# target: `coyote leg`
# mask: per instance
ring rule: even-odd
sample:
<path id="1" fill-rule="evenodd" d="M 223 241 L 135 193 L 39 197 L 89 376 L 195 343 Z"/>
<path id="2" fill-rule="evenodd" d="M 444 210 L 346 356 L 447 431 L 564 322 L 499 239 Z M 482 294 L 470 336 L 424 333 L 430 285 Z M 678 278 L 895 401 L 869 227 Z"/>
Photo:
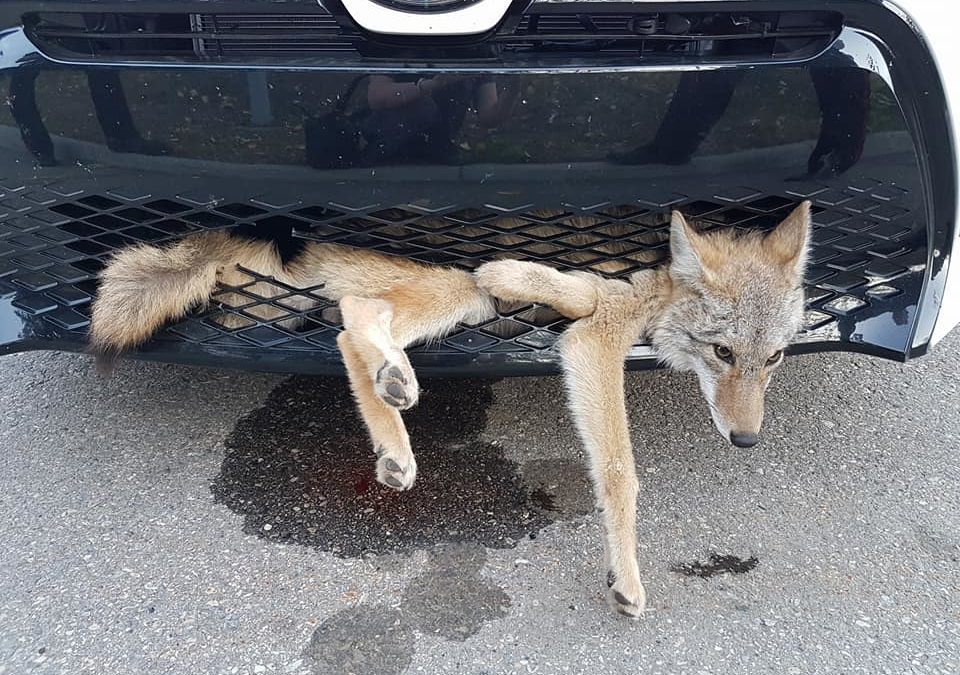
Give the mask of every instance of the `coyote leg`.
<path id="1" fill-rule="evenodd" d="M 640 580 L 637 560 L 636 505 L 638 485 L 625 405 L 623 361 L 638 332 L 639 323 L 626 296 L 601 299 L 595 315 L 571 324 L 561 339 L 560 346 L 571 412 L 588 455 L 595 493 L 601 513 L 604 533 L 604 554 L 608 603 L 619 613 L 636 618 L 642 613 L 645 602 L 645 592 Z"/>
<path id="2" fill-rule="evenodd" d="M 345 330 L 337 339 L 360 412 L 369 430 L 378 457 L 377 474 L 379 482 L 396 489 L 408 489 L 416 477 L 416 464 L 405 427 L 399 412 L 416 404 L 419 396 L 418 381 L 404 349 L 412 343 L 444 334 L 453 328 L 458 321 L 492 311 L 490 300 L 477 290 L 471 279 L 466 275 L 456 283 L 443 283 L 450 278 L 429 274 L 416 284 L 396 286 L 379 298 L 344 297 L 339 301 Z"/>
<path id="3" fill-rule="evenodd" d="M 479 288 L 502 300 L 530 302 L 548 305 L 567 318 L 578 319 L 592 314 L 596 310 L 599 285 L 603 283 L 600 277 L 586 272 L 563 273 L 545 265 L 522 261 L 507 260 L 485 263 L 476 270 L 475 277 Z"/>
<path id="4" fill-rule="evenodd" d="M 362 417 L 369 431 L 377 457 L 376 472 L 378 482 L 394 489 L 403 490 L 410 488 L 415 480 L 417 467 L 405 426 L 397 408 L 387 403 L 375 392 L 374 381 L 369 375 L 368 369 L 349 332 L 343 332 L 338 336 L 337 341 L 347 372 L 350 385 Z"/>
<path id="5" fill-rule="evenodd" d="M 396 341 L 391 330 L 394 319 L 394 306 L 386 300 L 347 296 L 340 301 L 345 333 L 350 336 L 350 340 L 360 359 L 368 378 L 372 381 L 377 396 L 390 406 L 402 410 L 412 407 L 418 401 L 419 389 L 415 374 L 403 349 L 405 345 Z"/>

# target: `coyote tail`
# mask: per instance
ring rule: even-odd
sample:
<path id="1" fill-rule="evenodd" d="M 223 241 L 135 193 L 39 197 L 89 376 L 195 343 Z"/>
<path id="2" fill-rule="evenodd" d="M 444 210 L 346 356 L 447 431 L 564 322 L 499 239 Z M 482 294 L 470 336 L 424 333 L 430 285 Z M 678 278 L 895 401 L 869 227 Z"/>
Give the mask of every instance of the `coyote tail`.
<path id="1" fill-rule="evenodd" d="M 98 358 L 98 366 L 107 369 L 116 356 L 143 343 L 168 321 L 182 318 L 191 308 L 207 304 L 216 288 L 219 270 L 226 265 L 242 262 L 236 242 L 223 232 L 209 232 L 188 237 L 172 245 L 163 247 L 142 245 L 122 250 L 114 255 L 102 272 L 98 294 L 93 303 L 89 339 L 90 349 Z"/>

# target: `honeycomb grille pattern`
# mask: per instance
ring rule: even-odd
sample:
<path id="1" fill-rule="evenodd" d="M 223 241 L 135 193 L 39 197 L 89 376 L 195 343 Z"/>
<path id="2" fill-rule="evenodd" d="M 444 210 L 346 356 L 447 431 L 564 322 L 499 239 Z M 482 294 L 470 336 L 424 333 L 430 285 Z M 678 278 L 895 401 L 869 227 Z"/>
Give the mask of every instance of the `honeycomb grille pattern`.
<path id="1" fill-rule="evenodd" d="M 806 330 L 798 339 L 807 342 L 844 340 L 839 324 L 869 312 L 873 304 L 906 293 L 908 277 L 922 269 L 926 256 L 922 214 L 911 212 L 908 191 L 895 185 L 867 179 L 840 188 L 817 185 L 772 194 L 748 187 L 731 188 L 705 197 L 675 194 L 661 202 L 507 208 L 492 205 L 427 208 L 415 205 L 349 207 L 333 203 L 276 205 L 253 199 L 241 201 L 205 200 L 182 194 L 163 199 L 126 194 L 121 190 L 92 193 L 55 187 L 0 186 L 0 291 L 40 335 L 84 341 L 98 272 L 113 251 L 138 243 L 162 244 L 196 231 L 223 228 L 359 246 L 423 261 L 472 268 L 485 260 L 511 258 L 539 260 L 562 269 L 583 269 L 618 278 L 667 260 L 669 210 L 677 207 L 706 227 L 771 228 L 804 197 L 815 201 L 814 245 L 807 281 Z M 157 339 L 219 347 L 311 352 L 334 359 L 340 319 L 337 308 L 321 296 L 322 288 L 293 289 L 246 270 L 246 282 L 220 291 L 211 307 L 165 329 Z M 478 326 L 461 326 L 442 341 L 416 347 L 413 351 L 436 354 L 533 353 L 551 349 L 565 321 L 545 307 L 501 305 L 499 316 Z M 229 294 L 231 307 L 222 304 Z"/>

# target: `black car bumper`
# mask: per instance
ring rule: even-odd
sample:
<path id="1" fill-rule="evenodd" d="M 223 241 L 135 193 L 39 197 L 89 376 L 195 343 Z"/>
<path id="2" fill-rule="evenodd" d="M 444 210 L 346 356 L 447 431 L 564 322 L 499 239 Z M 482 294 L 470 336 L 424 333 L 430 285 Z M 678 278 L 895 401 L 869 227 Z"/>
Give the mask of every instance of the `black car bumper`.
<path id="1" fill-rule="evenodd" d="M 391 45 L 402 58 L 386 59 L 384 48 L 312 3 L 212 3 L 230 13 L 297 12 L 351 43 L 308 42 L 299 30 L 283 43 L 274 27 L 258 52 L 252 39 L 222 29 L 191 40 L 178 31 L 203 29 L 202 19 L 170 19 L 174 38 L 131 48 L 69 37 L 69 30 L 108 25 L 107 35 L 119 35 L 124 24 L 97 24 L 96 16 L 49 29 L 49 11 L 75 12 L 82 2 L 8 2 L 0 12 L 0 82 L 10 104 L 0 112 L 0 354 L 31 349 L 83 350 L 97 272 L 113 250 L 139 242 L 163 242 L 204 228 L 233 228 L 286 243 L 302 238 L 348 243 L 427 261 L 469 267 L 496 257 L 519 257 L 616 276 L 663 262 L 667 252 L 665 217 L 674 207 L 715 226 L 772 227 L 799 199 L 813 200 L 815 229 L 806 326 L 793 351 L 854 350 L 900 360 L 925 351 L 936 315 L 939 272 L 950 253 L 956 200 L 953 153 L 939 80 L 922 41 L 902 19 L 874 2 L 830 2 L 843 24 L 821 44 L 793 40 L 722 49 L 704 45 L 681 52 L 578 35 L 578 41 L 524 39 L 534 48 L 486 49 L 508 32 L 424 54 L 411 44 Z M 207 312 L 169 327 L 134 355 L 139 358 L 290 372 L 337 372 L 337 308 L 320 304 L 296 330 L 252 317 L 241 329 L 225 330 Z M 537 307 L 503 307 L 499 318 L 413 349 L 413 361 L 423 372 L 513 374 L 555 371 L 554 341 L 564 325 L 559 316 Z M 401 84 L 446 73 L 449 86 L 430 106 L 371 111 L 338 102 L 371 72 Z M 183 13 L 211 11 L 172 1 L 164 3 L 97 3 L 103 11 Z M 687 13 L 718 3 L 643 3 L 644 12 Z M 823 3 L 723 3 L 772 12 L 820 7 Z M 331 111 L 355 112 L 345 129 L 364 138 L 347 144 Z M 630 357 L 631 368 L 656 365 L 650 349 L 639 344 Z M 521 7 L 509 31 L 531 24 Z M 606 5 L 627 16 L 639 5 Z"/>

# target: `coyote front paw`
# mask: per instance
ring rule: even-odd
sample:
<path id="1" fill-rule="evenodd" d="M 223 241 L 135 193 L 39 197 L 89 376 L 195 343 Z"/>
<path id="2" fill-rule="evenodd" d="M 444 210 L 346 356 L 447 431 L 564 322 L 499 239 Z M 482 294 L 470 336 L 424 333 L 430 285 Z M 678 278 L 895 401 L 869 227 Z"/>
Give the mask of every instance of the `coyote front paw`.
<path id="1" fill-rule="evenodd" d="M 531 268 L 535 268 L 536 263 L 512 260 L 504 260 L 485 263 L 479 266 L 474 273 L 475 279 L 479 288 L 493 296 L 505 300 L 513 300 L 518 299 L 518 293 L 522 293 L 529 287 Z"/>
<path id="2" fill-rule="evenodd" d="M 419 386 L 413 371 L 409 364 L 405 361 L 401 363 L 393 363 L 389 361 L 385 361 L 376 373 L 375 382 L 375 392 L 387 404 L 400 410 L 405 410 L 417 404 L 419 393 Z"/>
<path id="3" fill-rule="evenodd" d="M 639 618 L 643 613 L 646 599 L 645 590 L 636 573 L 623 573 L 619 575 L 612 570 L 608 570 L 606 580 L 606 597 L 609 605 L 620 614 L 633 619 Z"/>
<path id="4" fill-rule="evenodd" d="M 376 466 L 377 481 L 386 486 L 399 491 L 407 490 L 413 485 L 417 472 L 417 465 L 414 455 L 410 452 L 402 453 L 386 451 L 381 447 L 377 449 L 378 458 Z"/>

